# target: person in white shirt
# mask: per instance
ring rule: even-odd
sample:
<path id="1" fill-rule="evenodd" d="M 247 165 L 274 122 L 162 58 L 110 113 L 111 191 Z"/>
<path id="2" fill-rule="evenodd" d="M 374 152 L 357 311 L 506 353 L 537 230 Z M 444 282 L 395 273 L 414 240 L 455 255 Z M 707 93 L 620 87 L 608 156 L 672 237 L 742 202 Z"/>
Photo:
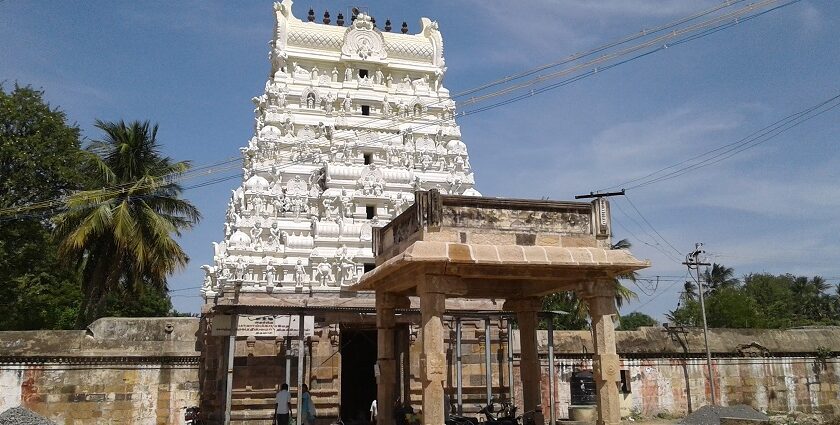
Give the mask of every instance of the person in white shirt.
<path id="1" fill-rule="evenodd" d="M 371 423 L 376 424 L 378 414 L 377 401 L 374 399 L 371 405 L 370 410 L 370 419 Z"/>
<path id="2" fill-rule="evenodd" d="M 290 416 L 291 406 L 291 396 L 288 390 L 288 385 L 284 382 L 281 386 L 280 391 L 276 394 L 275 419 L 276 425 L 288 425 Z"/>

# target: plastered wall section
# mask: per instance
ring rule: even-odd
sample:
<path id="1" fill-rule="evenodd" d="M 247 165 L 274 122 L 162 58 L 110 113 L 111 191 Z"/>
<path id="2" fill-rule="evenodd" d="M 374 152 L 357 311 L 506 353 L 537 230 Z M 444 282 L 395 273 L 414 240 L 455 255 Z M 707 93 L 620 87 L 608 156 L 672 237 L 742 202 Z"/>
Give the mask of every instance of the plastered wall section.
<path id="1" fill-rule="evenodd" d="M 745 404 L 762 411 L 781 412 L 840 413 L 840 359 L 822 359 L 811 356 L 793 357 L 743 358 L 735 357 L 713 359 L 713 369 L 717 386 L 716 391 L 718 403 L 726 405 Z M 710 403 L 710 389 L 706 377 L 706 359 L 702 357 L 623 359 L 621 369 L 629 371 L 630 392 L 622 393 L 622 416 L 628 416 L 634 411 L 648 417 L 663 413 L 682 415 Z M 557 418 L 568 418 L 568 410 L 571 404 L 571 379 L 574 372 L 581 370 L 591 370 L 591 360 L 584 358 L 574 359 L 555 359 L 555 413 Z M 543 406 L 549 406 L 548 365 L 544 357 L 542 391 Z M 521 387 L 516 385 L 514 397 L 521 401 Z M 517 366 L 514 370 L 516 382 L 519 378 Z"/>
<path id="2" fill-rule="evenodd" d="M 712 329 L 709 334 L 709 346 L 713 355 L 712 367 L 718 403 L 726 405 L 745 404 L 762 411 L 823 413 L 840 414 L 840 327 L 827 327 L 810 329 L 768 330 Z M 650 417 L 664 412 L 681 415 L 710 403 L 711 395 L 701 330 L 695 329 L 666 330 L 658 327 L 617 333 L 617 347 L 630 391 L 623 393 L 622 416 L 628 416 L 634 411 Z M 591 336 L 587 331 L 555 331 L 555 400 L 554 407 L 557 418 L 567 418 L 571 399 L 570 380 L 576 371 L 591 370 L 591 359 L 581 353 L 592 353 Z M 549 406 L 547 332 L 541 331 L 538 336 L 543 370 L 542 406 Z M 515 358 L 514 383 L 519 382 L 517 354 Z M 513 352 L 518 354 L 518 338 L 515 330 Z M 515 385 L 515 398 L 521 401 L 521 388 Z"/>
<path id="3" fill-rule="evenodd" d="M 168 318 L 164 319 L 100 319 L 86 331 L 0 332 L 0 412 L 15 406 L 23 406 L 59 424 L 75 425 L 126 424 L 183 424 L 184 407 L 198 404 L 199 352 L 195 348 L 197 319 Z"/>

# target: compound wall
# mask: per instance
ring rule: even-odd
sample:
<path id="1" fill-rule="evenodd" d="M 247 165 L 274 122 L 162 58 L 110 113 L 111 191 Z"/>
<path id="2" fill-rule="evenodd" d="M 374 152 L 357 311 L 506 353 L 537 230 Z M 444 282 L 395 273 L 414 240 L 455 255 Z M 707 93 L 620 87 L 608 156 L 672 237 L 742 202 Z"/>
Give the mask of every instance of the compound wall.
<path id="1" fill-rule="evenodd" d="M 183 407 L 199 404 L 199 397 L 216 401 L 209 406 L 225 404 L 217 397 L 224 393 L 224 347 L 205 337 L 199 338 L 199 318 L 128 319 L 107 317 L 96 322 L 86 331 L 0 332 L 0 412 L 20 404 L 59 423 L 74 425 L 125 424 L 183 424 Z M 774 331 L 717 329 L 710 331 L 717 399 L 723 404 L 749 404 L 757 409 L 782 412 L 796 411 L 840 414 L 840 328 L 821 328 Z M 667 332 L 660 328 L 644 328 L 639 331 L 617 333 L 618 350 L 622 355 L 626 391 L 623 406 L 625 416 L 635 411 L 648 417 L 665 412 L 680 415 L 708 403 L 711 393 L 707 381 L 701 333 L 693 329 Z M 279 341 L 245 338 L 237 341 L 234 375 L 234 410 L 237 424 L 265 424 L 275 386 L 284 380 L 286 348 Z M 329 423 L 340 408 L 340 330 L 336 326 L 319 329 L 307 346 L 304 380 L 309 383 L 322 423 Z M 557 331 L 555 335 L 555 417 L 565 419 L 571 400 L 570 383 L 573 372 L 590 369 L 591 338 L 588 332 Z M 464 323 L 462 353 L 464 408 L 469 415 L 485 398 L 484 328 L 482 322 Z M 491 364 L 493 397 L 510 398 L 507 362 L 508 337 L 505 323 L 492 322 Z M 411 324 L 405 330 L 407 388 L 402 393 L 419 409 L 419 345 L 415 344 L 416 330 Z M 540 350 L 543 362 L 543 407 L 549 408 L 547 334 L 540 332 Z M 455 338 L 449 338 L 447 353 L 450 362 L 447 380 L 449 401 L 455 402 Z M 514 400 L 521 400 L 518 372 L 518 340 L 516 330 L 510 338 L 514 359 Z M 297 366 L 293 362 L 292 383 L 296 385 Z"/>
<path id="2" fill-rule="evenodd" d="M 135 319 L 105 318 L 93 323 L 87 331 L 0 332 L 0 412 L 15 406 L 23 406 L 60 424 L 72 425 L 103 424 L 183 424 L 183 407 L 198 404 L 198 353 L 195 348 L 198 319 L 188 318 Z"/>

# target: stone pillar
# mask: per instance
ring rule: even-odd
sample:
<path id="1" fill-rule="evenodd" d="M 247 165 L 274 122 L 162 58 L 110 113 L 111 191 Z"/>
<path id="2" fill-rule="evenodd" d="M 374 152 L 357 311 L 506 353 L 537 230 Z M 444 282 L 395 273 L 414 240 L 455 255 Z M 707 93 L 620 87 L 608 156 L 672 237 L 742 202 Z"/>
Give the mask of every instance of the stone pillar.
<path id="1" fill-rule="evenodd" d="M 541 309 L 541 298 L 531 297 L 533 298 L 511 299 L 507 300 L 504 305 L 505 310 L 515 312 L 520 334 L 520 372 L 522 384 L 523 400 L 523 413 L 538 410 L 534 416 L 537 425 L 544 424 L 541 409 L 541 372 L 537 349 L 537 337 L 536 333 L 538 318 L 538 313 Z"/>
<path id="2" fill-rule="evenodd" d="M 428 277 L 418 285 L 418 294 L 420 298 L 422 355 L 420 360 L 423 397 L 422 402 L 423 425 L 444 425 L 445 417 L 444 400 L 444 386 L 446 366 L 446 349 L 444 345 L 445 331 L 442 320 L 442 316 L 445 310 L 445 293 L 447 285 L 444 278 L 432 276 Z"/>
<path id="3" fill-rule="evenodd" d="M 594 351 L 593 362 L 593 372 L 596 385 L 598 408 L 598 425 L 618 425 L 620 421 L 620 402 L 619 387 L 620 379 L 619 372 L 620 364 L 616 349 L 613 318 L 616 312 L 615 305 L 615 282 L 606 278 L 586 285 L 580 295 L 588 305 L 592 323 Z"/>
<path id="4" fill-rule="evenodd" d="M 377 364 L 379 371 L 377 382 L 378 424 L 389 424 L 393 422 L 393 406 L 399 392 L 397 375 L 398 369 L 396 354 L 395 325 L 395 308 L 408 308 L 408 298 L 380 291 L 376 291 L 377 346 Z"/>

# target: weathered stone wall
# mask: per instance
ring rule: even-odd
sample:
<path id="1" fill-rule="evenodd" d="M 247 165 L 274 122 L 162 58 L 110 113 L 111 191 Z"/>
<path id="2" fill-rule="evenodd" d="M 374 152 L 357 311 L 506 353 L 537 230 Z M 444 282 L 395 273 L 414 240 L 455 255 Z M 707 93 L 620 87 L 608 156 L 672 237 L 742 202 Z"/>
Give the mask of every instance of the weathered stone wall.
<path id="1" fill-rule="evenodd" d="M 183 408 L 198 403 L 198 352 L 195 348 L 198 320 L 191 318 L 130 319 L 106 318 L 98 320 L 85 331 L 0 332 L 0 411 L 21 405 L 60 424 L 74 425 L 113 424 L 183 424 Z"/>
<path id="2" fill-rule="evenodd" d="M 840 414 L 840 364 L 837 358 L 824 360 L 813 357 L 793 357 L 742 358 L 736 357 L 712 359 L 716 378 L 718 403 L 726 405 L 745 404 L 764 411 L 785 412 L 829 413 Z M 629 370 L 630 384 L 630 393 L 623 393 L 622 416 L 628 416 L 633 410 L 647 417 L 663 413 L 683 415 L 710 402 L 710 389 L 706 380 L 706 357 L 690 357 L 686 358 L 666 358 L 622 359 L 622 370 Z M 584 358 L 564 358 L 555 360 L 555 412 L 557 418 L 566 418 L 571 401 L 570 382 L 574 371 L 591 369 L 591 360 Z M 549 406 L 547 358 L 543 360 L 543 406 Z M 516 387 L 518 399 L 522 389 Z M 518 380 L 518 367 L 514 373 Z"/>
<path id="3" fill-rule="evenodd" d="M 722 404 L 746 404 L 760 410 L 777 412 L 840 413 L 840 328 L 813 328 L 789 330 L 710 329 L 709 341 L 718 402 Z M 709 403 L 711 391 L 706 379 L 707 371 L 702 332 L 698 329 L 665 331 L 661 328 L 643 328 L 639 331 L 617 332 L 617 349 L 622 359 L 622 369 L 628 372 L 630 392 L 625 394 L 622 405 L 623 415 L 628 415 L 633 410 L 650 417 L 660 413 L 683 414 Z M 574 371 L 591 369 L 591 359 L 580 354 L 592 351 L 590 332 L 555 332 L 555 411 L 558 418 L 566 418 L 570 402 L 570 381 Z M 543 355 L 543 406 L 549 406 L 548 385 L 547 333 L 543 331 L 539 338 L 540 351 Z M 514 352 L 518 351 L 516 334 L 514 334 Z"/>
<path id="4" fill-rule="evenodd" d="M 198 404 L 200 389 L 206 406 L 223 406 L 225 367 L 222 361 L 227 338 L 198 338 L 199 319 L 108 319 L 96 322 L 86 331 L 0 332 L 0 411 L 20 404 L 61 424 L 183 424 L 183 407 Z M 718 399 L 727 404 L 744 403 L 766 411 L 840 412 L 840 329 L 825 328 L 778 331 L 736 330 L 711 330 L 710 345 L 714 358 Z M 680 414 L 707 404 L 709 397 L 701 332 L 694 330 L 667 333 L 660 328 L 647 328 L 634 332 L 617 332 L 618 350 L 631 385 L 622 405 L 625 416 L 633 409 L 647 416 L 663 412 Z M 296 387 L 297 363 L 283 343 L 270 338 L 241 338 L 237 340 L 234 382 L 234 408 L 236 423 L 267 424 L 274 388 L 285 379 L 287 353 L 290 358 L 291 383 Z M 340 331 L 337 324 L 364 327 L 369 320 L 350 313 L 323 317 L 315 336 L 307 344 L 303 381 L 310 383 L 313 399 L 324 424 L 337 415 L 340 401 Z M 591 368 L 591 340 L 589 332 L 555 332 L 555 413 L 565 419 L 570 401 L 570 381 L 573 371 Z M 468 414 L 485 400 L 484 325 L 480 321 L 464 321 L 462 343 L 464 407 Z M 510 380 L 507 371 L 507 333 L 505 324 L 494 319 L 491 326 L 492 382 L 494 398 L 508 398 Z M 420 407 L 419 364 L 420 344 L 409 342 L 417 329 L 406 322 L 400 331 L 406 345 L 397 351 L 408 352 L 409 397 L 416 408 Z M 456 362 L 452 323 L 447 341 L 447 395 L 455 401 Z M 547 336 L 542 330 L 539 341 L 543 364 L 543 407 L 549 409 Z M 518 337 L 513 331 L 514 382 L 518 383 Z M 514 398 L 521 401 L 521 388 L 516 384 Z"/>

